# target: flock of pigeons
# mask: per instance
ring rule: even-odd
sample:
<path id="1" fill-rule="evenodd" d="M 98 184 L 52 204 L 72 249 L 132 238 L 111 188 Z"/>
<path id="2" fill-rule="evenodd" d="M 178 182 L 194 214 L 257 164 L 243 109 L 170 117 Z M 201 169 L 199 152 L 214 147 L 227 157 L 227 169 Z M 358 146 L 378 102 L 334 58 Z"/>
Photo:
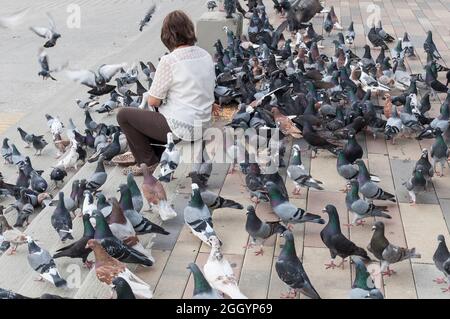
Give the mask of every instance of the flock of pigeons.
<path id="1" fill-rule="evenodd" d="M 373 200 L 396 201 L 395 197 L 378 186 L 380 179 L 369 172 L 363 160 L 363 150 L 356 138 L 358 133 L 370 130 L 375 138 L 380 135 L 393 142 L 400 137 L 430 138 L 435 140 L 430 153 L 424 150 L 405 186 L 415 204 L 417 192 L 426 190 L 439 162 L 442 174 L 450 153 L 442 135 L 448 131 L 450 94 L 442 105 L 439 117 L 432 119 L 426 115 L 431 107 L 429 98 L 437 92 L 447 92 L 447 86 L 438 81 L 438 72 L 446 72 L 449 79 L 449 69 L 439 63 L 440 55 L 429 33 L 424 45 L 429 58 L 423 74 L 408 74 L 404 62 L 405 58 L 414 58 L 415 50 L 406 34 L 391 51 L 391 57 L 385 56 L 386 43 L 396 40 L 384 31 L 381 24 L 372 27 L 368 35 L 371 45 L 382 48 L 377 59 L 373 59 L 368 44 L 363 57 L 357 56 L 351 49 L 356 37 L 352 22 L 346 32 L 338 34 L 333 57 L 320 52 L 323 36 L 316 33 L 310 20 L 317 14 L 327 13 L 322 28 L 328 33 L 342 30 L 333 7 L 326 11 L 318 0 L 273 1 L 276 11 L 286 19 L 275 29 L 270 22 L 263 0 L 248 1 L 248 36 L 237 37 L 226 27 L 227 41 L 225 46 L 218 39 L 215 54 L 217 82 L 215 96 L 219 105 L 237 102 L 239 106 L 227 128 L 242 129 L 252 128 L 257 133 L 224 146 L 226 154 L 241 168 L 251 200 L 269 202 L 280 222 L 265 222 L 258 217 L 254 206 L 247 207 L 246 229 L 252 240 L 249 246 L 260 245 L 256 255 L 262 255 L 264 240 L 279 233 L 285 241 L 275 266 L 278 276 L 291 290 L 282 297 L 293 298 L 299 292 L 311 298 L 320 298 L 296 253 L 292 228 L 299 223 L 326 224 L 319 235 L 333 257 L 327 268 L 340 267 L 348 256 L 355 264 L 356 276 L 350 292 L 350 298 L 383 298 L 366 266 L 371 260 L 366 251 L 345 237 L 341 231 L 339 217 L 335 206 L 327 205 L 324 210 L 329 222 L 290 203 L 288 191 L 279 172 L 269 170 L 273 163 L 286 168 L 288 176 L 295 186 L 294 194 L 299 194 L 302 187 L 323 190 L 323 184 L 311 176 L 303 164 L 300 145 L 293 144 L 292 158 L 287 166 L 283 160 L 289 139 L 302 139 L 315 154 L 320 150 L 326 150 L 337 157 L 337 171 L 347 182 L 346 206 L 354 217 L 350 226 L 359 225 L 371 217 L 390 218 L 388 206 L 374 205 Z M 170 183 L 180 162 L 180 154 L 169 132 L 157 179 L 143 164 L 144 179 L 140 188 L 131 173 L 119 187 L 120 199 L 106 197 L 101 190 L 108 178 L 104 167 L 127 150 L 127 142 L 119 127 L 95 122 L 90 111 L 96 105 L 98 113 L 109 113 L 121 106 L 148 108 L 146 90 L 140 81 L 138 65 L 101 65 L 97 70 L 67 70 L 70 78 L 89 88 L 89 97 L 75 102 L 85 113 L 84 129 L 79 129 L 71 119 L 65 126 L 56 116 L 45 115 L 59 161 L 49 176 L 55 184 L 62 182 L 70 169 L 77 170 L 81 162 L 97 162 L 96 169 L 88 179 L 73 181 L 71 194 L 59 193 L 57 200 L 51 197 L 48 183 L 40 171 L 33 168 L 30 157 L 25 156 L 5 137 L 1 150 L 5 163 L 17 166 L 19 174 L 15 184 L 6 183 L 0 175 L 0 194 L 15 197 L 15 202 L 7 208 L 0 206 L 1 250 L 13 255 L 21 245 L 28 244 L 28 264 L 45 280 L 59 288 L 68 284 L 58 271 L 55 258 L 80 258 L 86 267 L 95 266 L 96 278 L 112 287 L 118 298 L 152 298 L 152 288 L 128 269 L 126 264 L 153 265 L 155 261 L 138 236 L 151 233 L 169 235 L 162 226 L 153 223 L 142 214 L 145 201 L 165 221 L 178 216 L 167 199 L 163 183 Z M 208 188 L 214 158 L 206 151 L 200 154 L 189 175 L 192 180 L 192 196 L 183 213 L 185 222 L 194 235 L 212 248 L 202 272 L 196 263 L 188 264 L 194 279 L 194 298 L 247 298 L 240 290 L 231 265 L 221 252 L 222 242 L 214 229 L 212 211 L 223 208 L 243 209 L 242 205 L 211 192 Z M 379 220 L 373 226 L 374 233 L 367 248 L 381 263 L 381 273 L 391 276 L 394 272 L 389 265 L 411 258 L 421 258 L 417 251 L 393 245 L 385 236 L 385 225 Z M 72 241 L 52 254 L 21 230 L 36 210 L 47 206 L 54 207 L 50 223 L 63 244 Z M 450 255 L 442 235 L 434 258 L 437 268 L 450 278 Z M 47 145 L 43 135 L 30 134 L 17 128 L 26 147 L 33 147 L 39 156 Z M 30 28 L 45 39 L 44 48 L 52 48 L 60 37 L 49 14 L 50 28 Z M 54 79 L 53 73 L 63 68 L 49 69 L 47 53 L 40 49 L 41 77 Z M 140 67 L 150 87 L 156 70 L 152 63 L 139 62 Z M 75 239 L 72 235 L 73 223 L 83 219 L 83 237 Z M 386 106 L 374 105 L 370 95 L 376 92 L 385 95 Z M 141 31 L 150 21 L 156 9 L 152 6 L 140 24 Z M 16 224 L 10 226 L 4 214 L 14 210 L 18 213 Z M 0 290 L 0 298 L 28 298 L 7 290 Z M 8 27 L 15 18 L 0 18 L 0 26 Z M 267 162 L 255 162 L 258 152 L 267 154 Z M 109 100 L 100 105 L 99 96 L 109 95 Z M 418 89 L 430 91 L 419 100 Z M 286 27 L 292 32 L 292 39 L 284 36 Z M 276 139 L 272 129 L 278 129 L 281 139 Z M 333 263 L 337 255 L 343 259 L 340 264 Z M 258 150 L 252 148 L 249 140 L 258 144 Z M 95 261 L 87 260 L 94 251 Z M 50 294 L 40 298 L 59 298 Z M 114 78 L 116 85 L 109 84 Z"/>

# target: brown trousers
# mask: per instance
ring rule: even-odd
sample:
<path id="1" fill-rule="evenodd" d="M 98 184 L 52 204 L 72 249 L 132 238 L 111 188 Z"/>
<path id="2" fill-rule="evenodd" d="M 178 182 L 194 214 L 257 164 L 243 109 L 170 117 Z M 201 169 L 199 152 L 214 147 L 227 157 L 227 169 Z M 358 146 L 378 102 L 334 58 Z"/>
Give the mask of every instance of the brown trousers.
<path id="1" fill-rule="evenodd" d="M 167 143 L 167 133 L 171 132 L 171 131 L 164 116 L 159 113 L 135 108 L 126 107 L 119 110 L 117 117 L 118 124 L 126 136 L 130 149 L 136 160 L 137 164 L 141 164 L 144 163 L 149 166 L 159 162 L 161 156 L 165 148 L 151 145 L 149 144 L 162 144 Z"/>

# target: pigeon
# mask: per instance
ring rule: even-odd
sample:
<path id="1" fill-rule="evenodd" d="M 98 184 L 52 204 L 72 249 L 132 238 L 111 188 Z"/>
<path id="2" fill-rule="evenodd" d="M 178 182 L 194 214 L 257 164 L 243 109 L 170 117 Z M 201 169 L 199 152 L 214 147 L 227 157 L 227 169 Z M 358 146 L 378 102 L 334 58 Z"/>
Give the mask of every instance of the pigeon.
<path id="1" fill-rule="evenodd" d="M 156 6 L 153 4 L 147 11 L 144 17 L 140 22 L 139 25 L 139 31 L 142 32 L 144 27 L 150 22 L 156 10 Z"/>
<path id="2" fill-rule="evenodd" d="M 0 28 L 5 28 L 12 29 L 18 26 L 23 23 L 24 20 L 29 11 L 29 7 L 16 12 L 8 16 L 4 16 L 0 17 Z"/>
<path id="3" fill-rule="evenodd" d="M 391 216 L 385 213 L 388 211 L 387 206 L 377 206 L 364 200 L 359 197 L 359 185 L 356 180 L 352 180 L 347 183 L 347 188 L 346 203 L 347 209 L 353 213 L 353 217 L 351 225 L 360 225 L 364 223 L 363 219 L 370 217 L 381 217 L 391 219 Z"/>
<path id="4" fill-rule="evenodd" d="M 404 248 L 391 244 L 385 236 L 385 224 L 378 220 L 372 228 L 374 232 L 370 242 L 367 248 L 377 259 L 381 261 L 381 273 L 384 275 L 390 276 L 396 272 L 389 268 L 390 265 L 407 259 L 416 258 L 421 258 L 421 255 L 416 252 L 415 248 L 410 249 Z"/>
<path id="5" fill-rule="evenodd" d="M 34 170 L 32 171 L 31 172 L 31 176 L 30 183 L 32 190 L 33 190 L 39 193 L 43 193 L 47 190 L 48 186 L 48 185 L 44 178 L 43 178 Z"/>
<path id="6" fill-rule="evenodd" d="M 438 246 L 433 256 L 433 260 L 436 267 L 440 271 L 444 274 L 444 278 L 438 278 L 434 280 L 436 283 L 441 284 L 446 282 L 445 279 L 447 279 L 447 284 L 450 284 L 450 254 L 446 244 L 445 239 L 443 235 L 439 235 L 437 238 L 438 242 Z M 442 292 L 450 292 L 450 286 L 446 288 L 442 288 Z"/>
<path id="7" fill-rule="evenodd" d="M 4 163 L 7 164 L 13 164 L 12 159 L 12 149 L 9 145 L 9 139 L 4 137 L 1 150 L 1 154 L 4 159 Z"/>
<path id="8" fill-rule="evenodd" d="M 343 28 L 339 23 L 338 18 L 335 12 L 334 6 L 331 6 L 329 13 L 330 14 L 333 25 L 333 28 L 337 30 L 343 30 Z"/>
<path id="9" fill-rule="evenodd" d="M 110 286 L 115 285 L 113 282 L 115 278 L 123 278 L 131 288 L 134 295 L 139 298 L 146 299 L 151 299 L 153 296 L 152 290 L 148 284 L 134 274 L 120 261 L 109 254 L 99 242 L 98 240 L 92 239 L 88 241 L 87 247 L 93 250 L 95 257 L 95 272 L 98 279 L 102 282 Z"/>
<path id="10" fill-rule="evenodd" d="M 255 256 L 263 255 L 263 247 L 264 241 L 270 237 L 275 234 L 281 234 L 287 229 L 278 222 L 262 222 L 256 214 L 254 206 L 247 206 L 247 218 L 245 226 L 246 231 L 250 235 L 251 239 L 251 244 L 247 247 L 251 247 L 255 245 L 259 242 L 260 246 L 259 250 L 255 252 Z"/>
<path id="11" fill-rule="evenodd" d="M 97 210 L 99 210 L 104 216 L 106 218 L 110 215 L 112 211 L 112 207 L 108 202 L 106 199 L 105 195 L 102 193 L 100 192 L 96 194 L 97 202 Z"/>
<path id="12" fill-rule="evenodd" d="M 112 111 L 120 106 L 119 95 L 116 91 L 112 91 L 110 95 L 110 99 L 102 104 L 96 111 L 97 113 L 101 114 L 106 113 L 110 114 Z"/>
<path id="13" fill-rule="evenodd" d="M 352 285 L 352 288 L 350 292 L 350 299 L 379 299 L 377 298 L 372 298 L 372 296 L 380 296 L 379 300 L 380 299 L 384 299 L 383 295 L 379 289 L 375 287 L 375 284 L 371 276 L 363 262 L 358 258 L 352 258 L 355 265 L 356 272 L 354 281 Z"/>
<path id="14" fill-rule="evenodd" d="M 345 42 L 350 45 L 354 44 L 354 39 L 355 41 L 356 34 L 354 30 L 354 24 L 352 20 L 345 34 Z M 384 52 L 383 50 L 382 52 Z"/>
<path id="15" fill-rule="evenodd" d="M 56 26 L 54 20 L 51 15 L 47 11 L 47 16 L 49 24 L 49 27 L 30 27 L 31 32 L 32 31 L 40 37 L 45 38 L 46 42 L 43 46 L 43 47 L 48 48 L 54 47 L 55 46 L 57 41 L 61 36 L 56 30 Z"/>
<path id="16" fill-rule="evenodd" d="M 325 222 L 320 216 L 309 213 L 302 209 L 295 206 L 286 199 L 283 195 L 278 185 L 270 181 L 265 184 L 265 186 L 268 191 L 271 205 L 275 213 L 285 224 L 290 223 L 288 224 L 304 223 L 309 222 L 313 223 L 324 224 Z"/>
<path id="17" fill-rule="evenodd" d="M 389 49 L 384 40 L 376 31 L 376 29 L 374 25 L 373 25 L 369 32 L 367 36 L 369 40 L 374 47 L 379 47 L 383 50 L 387 50 Z"/>
<path id="18" fill-rule="evenodd" d="M 0 214 L 0 223 L 2 231 L 2 235 L 4 240 L 4 242 L 8 242 L 10 243 L 10 247 L 8 250 L 7 254 L 10 255 L 15 254 L 19 246 L 27 243 L 26 235 L 24 233 L 17 229 L 10 226 L 6 218 L 3 214 Z"/>
<path id="19" fill-rule="evenodd" d="M 389 34 L 383 29 L 381 20 L 379 20 L 378 23 L 378 28 L 376 28 L 376 31 L 379 36 L 386 42 L 389 43 L 394 42 L 395 38 L 393 37 Z"/>
<path id="20" fill-rule="evenodd" d="M 295 188 L 293 192 L 294 195 L 300 195 L 300 187 L 308 187 L 313 188 L 319 190 L 323 190 L 323 187 L 321 186 L 323 183 L 312 178 L 312 177 L 309 173 L 305 168 L 302 162 L 301 157 L 301 151 L 299 146 L 296 143 L 293 147 L 293 155 L 290 164 L 287 169 L 287 174 L 289 178 L 294 182 Z"/>
<path id="21" fill-rule="evenodd" d="M 330 12 L 329 11 L 325 19 L 323 24 L 323 28 L 329 37 L 333 27 L 333 23 Z"/>
<path id="22" fill-rule="evenodd" d="M 72 80 L 88 87 L 92 89 L 88 93 L 92 95 L 99 96 L 112 92 L 116 87 L 108 84 L 115 75 L 122 69 L 126 66 L 125 62 L 121 64 L 114 64 L 108 65 L 104 64 L 99 67 L 96 72 L 89 70 L 70 70 L 66 71 L 67 76 Z"/>
<path id="23" fill-rule="evenodd" d="M 345 145 L 343 149 L 344 155 L 349 162 L 353 163 L 357 160 L 362 158 L 364 153 L 362 148 L 357 141 L 355 135 L 353 131 L 350 131 L 348 135 L 348 140 L 346 145 Z"/>
<path id="24" fill-rule="evenodd" d="M 58 80 L 51 75 L 55 73 L 59 72 L 63 70 L 68 66 L 68 62 L 65 63 L 55 68 L 50 69 L 49 62 L 49 58 L 47 52 L 42 48 L 41 48 L 38 53 L 38 61 L 40 65 L 41 69 L 38 74 L 38 76 L 42 76 L 43 80 L 47 80 L 49 78 L 53 80 L 53 81 L 57 81 Z"/>
<path id="25" fill-rule="evenodd" d="M 180 153 L 175 146 L 173 139 L 173 133 L 169 132 L 167 135 L 167 143 L 166 148 L 163 153 L 160 160 L 160 175 L 159 180 L 168 183 L 173 179 L 173 175 L 180 161 Z"/>
<path id="26" fill-rule="evenodd" d="M 336 207 L 332 205 L 327 205 L 323 210 L 323 212 L 327 213 L 329 217 L 328 224 L 324 227 L 320 233 L 320 237 L 327 248 L 329 249 L 332 260 L 331 260 L 330 264 L 326 264 L 326 269 L 338 267 L 343 266 L 346 258 L 350 256 L 359 256 L 365 260 L 370 261 L 366 251 L 364 249 L 357 246 L 351 241 L 344 236 L 341 231 L 339 217 Z M 338 256 L 342 258 L 342 262 L 337 265 L 334 263 L 334 259 Z"/>
<path id="27" fill-rule="evenodd" d="M 120 132 L 116 132 L 113 136 L 113 140 L 111 143 L 97 151 L 96 153 L 89 158 L 88 162 L 92 163 L 99 159 L 100 155 L 101 157 L 102 155 L 104 160 L 109 162 L 110 161 L 116 156 L 120 154 L 121 150 L 120 144 L 119 141 L 120 136 Z"/>
<path id="28" fill-rule="evenodd" d="M 424 51 L 429 54 L 435 59 L 442 59 L 442 57 L 437 48 L 433 40 L 432 35 L 432 31 L 428 31 L 427 33 L 427 37 L 423 45 Z"/>
<path id="29" fill-rule="evenodd" d="M 210 245 L 209 238 L 212 236 L 217 236 L 213 228 L 212 216 L 208 208 L 203 201 L 200 192 L 199 186 L 196 184 L 192 184 L 192 190 L 191 199 L 188 204 L 184 209 L 184 219 L 187 226 L 191 229 L 192 233 L 205 243 Z"/>
<path id="30" fill-rule="evenodd" d="M 17 129 L 21 137 L 21 138 L 26 144 L 25 148 L 30 148 L 33 141 L 32 134 L 30 134 L 24 131 L 22 128 L 18 127 Z"/>
<path id="31" fill-rule="evenodd" d="M 86 98 L 88 99 L 76 99 L 75 101 L 78 106 L 79 107 L 84 110 L 91 108 L 99 104 L 98 100 L 93 100 L 90 98 Z"/>
<path id="32" fill-rule="evenodd" d="M 63 168 L 67 171 L 68 169 L 73 168 L 74 170 L 78 170 L 78 165 L 79 155 L 77 151 L 78 146 L 77 143 L 73 143 L 70 149 L 65 155 L 58 163 L 55 167 Z"/>
<path id="33" fill-rule="evenodd" d="M 414 57 L 416 56 L 414 47 L 412 43 L 409 38 L 409 36 L 407 32 L 405 32 L 404 35 L 402 42 L 402 48 L 406 56 L 410 57 Z"/>
<path id="34" fill-rule="evenodd" d="M 207 186 L 209 178 L 210 178 L 212 170 L 212 162 L 210 158 L 206 149 L 206 142 L 204 139 L 202 142 L 202 148 L 201 152 L 197 155 L 196 159 L 192 166 L 191 172 L 188 175 L 188 177 L 195 178 L 198 185 L 203 188 Z"/>
<path id="35" fill-rule="evenodd" d="M 82 214 L 85 215 L 93 216 L 94 211 L 98 210 L 98 208 L 94 201 L 94 197 L 90 191 L 89 190 L 85 190 L 83 193 L 84 198 L 82 208 Z"/>
<path id="36" fill-rule="evenodd" d="M 106 220 L 103 215 L 99 211 L 95 211 L 93 215 L 94 216 L 96 225 L 94 239 L 98 241 L 108 254 L 114 258 L 116 258 L 120 261 L 127 263 L 138 264 L 145 266 L 152 266 L 154 262 L 145 255 L 138 251 L 132 248 L 125 245 L 121 240 L 114 236 Z"/>
<path id="37" fill-rule="evenodd" d="M 0 299 L 5 300 L 25 299 L 33 299 L 17 293 L 10 290 L 7 290 L 0 288 Z"/>
<path id="38" fill-rule="evenodd" d="M 12 226 L 17 227 L 24 227 L 26 222 L 26 225 L 29 225 L 29 218 L 34 212 L 34 208 L 32 204 L 26 203 L 18 213 L 16 221 L 16 223 Z"/>
<path id="39" fill-rule="evenodd" d="M 282 295 L 282 298 L 295 298 L 298 292 L 299 292 L 312 299 L 321 299 L 317 291 L 316 291 L 306 273 L 302 263 L 296 253 L 294 238 L 292 232 L 286 230 L 281 236 L 286 240 L 275 264 L 275 268 L 279 278 L 286 284 L 289 286 L 290 290 L 287 295 Z"/>
<path id="40" fill-rule="evenodd" d="M 438 176 L 442 177 L 443 175 L 444 167 L 447 162 L 448 165 L 448 159 L 450 156 L 450 152 L 448 147 L 443 138 L 441 130 L 437 128 L 433 131 L 436 136 L 434 144 L 432 145 L 430 154 L 433 161 L 433 167 Z M 441 172 L 437 172 L 436 167 L 436 166 L 439 163 L 441 167 Z"/>
<path id="41" fill-rule="evenodd" d="M 224 299 L 221 295 L 216 289 L 212 288 L 199 268 L 195 263 L 190 263 L 187 268 L 191 271 L 194 279 L 194 286 L 193 295 L 192 299 Z"/>
<path id="42" fill-rule="evenodd" d="M 117 277 L 112 280 L 112 287 L 116 293 L 117 297 L 117 299 L 129 300 L 136 299 L 136 297 L 133 292 L 131 288 L 131 287 L 126 280 L 120 277 Z"/>
<path id="43" fill-rule="evenodd" d="M 264 179 L 259 166 L 257 163 L 250 163 L 249 167 L 248 172 L 245 178 L 246 186 L 249 191 L 252 200 L 255 198 L 257 202 L 261 200 L 268 202 L 269 198 L 264 183 Z"/>
<path id="44" fill-rule="evenodd" d="M 375 184 L 371 179 L 364 161 L 360 160 L 357 160 L 356 163 L 358 165 L 359 171 L 357 179 L 359 184 L 359 188 L 361 193 L 366 199 L 373 200 L 387 200 L 396 203 L 395 195 L 386 192 Z"/>
<path id="45" fill-rule="evenodd" d="M 57 232 L 62 242 L 64 242 L 69 239 L 69 240 L 73 240 L 72 231 L 72 220 L 69 211 L 66 209 L 64 201 L 64 193 L 60 191 L 59 195 L 59 199 L 58 204 L 53 213 L 51 217 L 51 223 L 53 227 Z"/>
<path id="46" fill-rule="evenodd" d="M 128 246 L 145 255 L 154 262 L 154 259 L 149 253 L 142 245 L 137 237 L 136 232 L 132 224 L 128 218 L 126 218 L 124 212 L 116 198 L 111 198 L 110 200 L 112 207 L 112 213 L 108 217 L 107 221 L 112 232 L 115 237 L 122 241 Z"/>
<path id="47" fill-rule="evenodd" d="M 67 172 L 62 168 L 55 167 L 50 174 L 50 178 L 53 182 L 54 181 L 56 187 L 58 184 L 58 182 L 62 182 L 64 185 L 64 178 L 67 177 Z"/>
<path id="48" fill-rule="evenodd" d="M 151 222 L 146 218 L 140 214 L 133 208 L 131 192 L 127 185 L 121 184 L 118 191 L 121 193 L 120 202 L 121 208 L 123 209 L 125 216 L 129 219 L 135 230 L 137 234 L 156 233 L 168 235 L 169 233 L 159 226 Z"/>
<path id="49" fill-rule="evenodd" d="M 244 295 L 243 295 L 238 286 L 238 281 L 231 267 L 230 263 L 226 260 L 221 251 L 221 242 L 215 235 L 211 235 L 208 239 L 211 247 L 211 251 L 207 261 L 203 267 L 204 275 L 211 286 L 221 292 L 233 299 L 249 299 Z"/>
<path id="50" fill-rule="evenodd" d="M 59 273 L 53 258 L 48 251 L 38 246 L 33 239 L 29 236 L 27 236 L 28 250 L 28 257 L 27 255 L 28 262 L 31 268 L 40 274 L 40 280 L 45 280 L 51 283 L 58 288 L 67 286 L 67 282 Z"/>
<path id="51" fill-rule="evenodd" d="M 402 121 L 398 114 L 397 110 L 397 106 L 393 105 L 392 106 L 391 117 L 388 118 L 386 124 L 384 133 L 386 141 L 387 140 L 391 140 L 393 145 L 395 144 L 395 139 L 397 135 L 401 132 L 403 126 Z"/>
<path id="52" fill-rule="evenodd" d="M 149 204 L 152 210 L 157 210 L 162 220 L 165 221 L 175 218 L 177 214 L 167 201 L 167 196 L 163 186 L 154 176 L 150 174 L 149 168 L 143 163 L 141 167 L 143 171 L 144 179 L 142 187 L 143 194 L 145 198 Z"/>
<path id="53" fill-rule="evenodd" d="M 147 82 L 149 82 L 149 87 L 150 87 L 153 81 L 154 77 L 156 73 L 156 67 L 152 64 L 154 63 L 150 62 L 145 63 L 141 61 L 140 60 L 140 64 L 142 71 L 146 77 Z"/>
<path id="54" fill-rule="evenodd" d="M 25 157 L 18 151 L 17 147 L 13 144 L 11 144 L 12 153 L 11 155 L 11 159 L 14 165 L 18 165 L 19 163 L 24 161 L 25 159 Z"/>
<path id="55" fill-rule="evenodd" d="M 92 175 L 89 179 L 86 186 L 86 189 L 92 192 L 97 192 L 105 183 L 107 179 L 107 173 L 105 172 L 104 161 L 102 156 L 100 156 L 99 160 L 98 160 L 96 169 Z"/>
<path id="56" fill-rule="evenodd" d="M 410 194 L 411 201 L 410 201 L 414 206 L 416 203 L 416 195 L 418 192 L 422 192 L 426 190 L 427 181 L 422 170 L 422 168 L 417 168 L 419 169 L 414 169 L 413 176 L 405 182 L 403 184 L 406 188 L 408 191 L 409 196 Z"/>
<path id="57" fill-rule="evenodd" d="M 283 115 L 278 109 L 279 108 L 272 108 L 271 111 L 273 115 L 275 122 L 278 123 L 278 127 L 283 134 L 283 135 L 287 136 L 291 136 L 294 138 L 301 138 L 302 136 L 302 132 L 297 128 L 292 120 L 288 117 Z"/>
<path id="58" fill-rule="evenodd" d="M 302 132 L 304 140 L 307 142 L 312 149 L 314 153 L 314 158 L 317 154 L 318 149 L 325 149 L 332 153 L 332 154 L 336 155 L 339 149 L 339 147 L 338 146 L 331 143 L 322 137 L 314 130 L 312 126 L 308 121 L 304 121 L 303 132 Z"/>
<path id="59" fill-rule="evenodd" d="M 57 250 L 53 257 L 55 259 L 63 257 L 76 258 L 81 258 L 84 265 L 89 269 L 92 267 L 92 262 L 88 261 L 88 256 L 93 251 L 89 248 L 86 248 L 87 243 L 89 240 L 94 238 L 95 231 L 90 221 L 90 215 L 83 215 L 83 221 L 84 231 L 82 236 L 80 239 L 73 243 Z"/>
<path id="60" fill-rule="evenodd" d="M 430 163 L 429 159 L 428 150 L 423 148 L 422 153 L 420 159 L 416 162 L 413 173 L 417 170 L 421 170 L 424 177 L 426 181 L 426 185 L 428 186 L 428 184 L 431 180 L 434 175 L 434 169 L 432 164 Z"/>
<path id="61" fill-rule="evenodd" d="M 40 135 L 41 136 L 32 135 L 32 145 L 36 152 L 35 155 L 39 156 L 42 155 L 42 151 L 48 144 L 44 138 L 44 136 Z"/>
<path id="62" fill-rule="evenodd" d="M 143 207 L 143 197 L 141 192 L 136 182 L 132 173 L 129 173 L 127 177 L 127 185 L 130 190 L 132 199 L 133 208 L 139 213 L 140 213 Z"/>

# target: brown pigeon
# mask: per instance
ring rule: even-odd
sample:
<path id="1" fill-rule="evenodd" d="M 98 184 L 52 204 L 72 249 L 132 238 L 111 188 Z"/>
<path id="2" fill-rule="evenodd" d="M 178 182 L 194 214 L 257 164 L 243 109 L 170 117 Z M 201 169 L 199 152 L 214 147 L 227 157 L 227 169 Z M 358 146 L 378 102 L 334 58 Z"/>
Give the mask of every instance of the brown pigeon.
<path id="1" fill-rule="evenodd" d="M 287 136 L 291 136 L 295 138 L 300 138 L 302 137 L 301 132 L 295 125 L 290 118 L 280 113 L 280 112 L 277 108 L 273 107 L 271 111 L 274 117 L 274 119 L 282 133 Z"/>

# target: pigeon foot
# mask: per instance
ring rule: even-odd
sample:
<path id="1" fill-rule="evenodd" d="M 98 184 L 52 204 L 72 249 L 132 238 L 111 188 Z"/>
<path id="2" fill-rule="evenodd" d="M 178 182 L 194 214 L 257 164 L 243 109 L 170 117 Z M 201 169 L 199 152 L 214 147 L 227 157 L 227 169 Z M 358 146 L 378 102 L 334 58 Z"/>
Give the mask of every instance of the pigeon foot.
<path id="1" fill-rule="evenodd" d="M 445 278 L 439 277 L 435 279 L 432 281 L 438 284 L 442 284 L 446 283 L 446 282 Z"/>

